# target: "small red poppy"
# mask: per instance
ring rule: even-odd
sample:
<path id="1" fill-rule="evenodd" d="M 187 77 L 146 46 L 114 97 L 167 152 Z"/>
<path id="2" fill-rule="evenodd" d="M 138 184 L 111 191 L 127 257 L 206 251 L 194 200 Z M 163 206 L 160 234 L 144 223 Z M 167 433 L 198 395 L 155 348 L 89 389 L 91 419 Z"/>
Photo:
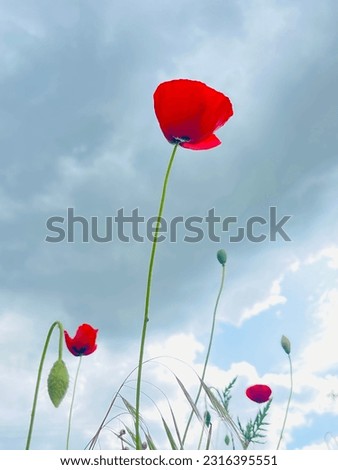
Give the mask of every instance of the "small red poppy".
<path id="1" fill-rule="evenodd" d="M 90 355 L 97 349 L 96 340 L 98 329 L 94 329 L 93 327 L 88 324 L 81 324 L 78 328 L 74 337 L 75 338 L 71 338 L 66 330 L 64 331 L 65 339 L 66 344 L 68 349 L 74 356 Z"/>
<path id="2" fill-rule="evenodd" d="M 162 131 L 167 140 L 173 144 L 178 144 L 183 147 L 194 150 L 206 150 L 220 145 L 221 141 L 214 134 L 215 131 L 224 125 L 229 118 L 233 115 L 233 109 L 229 98 L 222 93 L 217 91 L 203 83 L 199 81 L 184 79 L 178 79 L 161 83 L 157 88 L 154 94 L 154 105 L 155 113 Z"/>
<path id="3" fill-rule="evenodd" d="M 261 384 L 257 384 L 247 388 L 246 392 L 246 396 L 251 400 L 257 403 L 263 403 L 268 401 L 271 395 L 272 391 L 270 387 L 266 385 Z"/>

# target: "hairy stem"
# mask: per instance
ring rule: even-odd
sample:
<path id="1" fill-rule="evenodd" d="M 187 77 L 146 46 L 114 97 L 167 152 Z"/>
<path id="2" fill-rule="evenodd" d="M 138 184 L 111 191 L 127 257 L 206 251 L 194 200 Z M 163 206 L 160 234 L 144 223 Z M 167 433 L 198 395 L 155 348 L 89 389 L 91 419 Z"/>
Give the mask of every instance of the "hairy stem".
<path id="1" fill-rule="evenodd" d="M 290 371 L 290 391 L 286 409 L 285 415 L 280 436 L 277 447 L 277 451 L 279 449 L 283 436 L 284 431 L 287 419 L 289 409 L 292 395 L 293 391 L 293 376 L 292 363 L 291 358 L 289 353 L 288 355 Z"/>
<path id="2" fill-rule="evenodd" d="M 77 384 L 79 372 L 82 360 L 82 354 L 79 358 L 78 366 L 77 368 L 74 385 L 71 403 L 68 421 L 68 425 L 66 443 L 66 448 L 68 451 L 69 447 L 69 442 L 70 436 L 71 424 L 73 409 L 74 401 L 75 397 L 75 393 Z"/>
<path id="3" fill-rule="evenodd" d="M 157 244 L 159 231 L 161 223 L 161 218 L 164 206 L 167 187 L 170 173 L 177 149 L 178 145 L 177 143 L 173 149 L 166 172 L 163 184 L 159 209 L 156 223 L 151 252 L 149 264 L 147 281 L 144 316 L 141 337 L 139 356 L 136 392 L 136 404 L 135 409 L 136 413 L 135 420 L 135 428 L 136 450 L 142 450 L 142 444 L 140 434 L 140 404 L 141 388 L 142 370 L 146 336 L 149 319 L 149 309 L 151 289 L 153 268 Z"/>
<path id="4" fill-rule="evenodd" d="M 196 407 L 203 387 L 203 384 L 206 372 L 210 354 L 214 333 L 216 318 L 217 310 L 219 302 L 222 292 L 224 284 L 225 274 L 225 265 L 222 265 L 222 269 L 221 282 L 214 309 L 210 334 L 208 347 L 202 374 L 198 391 L 194 403 Z M 182 444 L 181 449 L 183 449 L 184 445 L 190 425 L 194 414 L 194 410 L 192 408 L 185 430 L 182 440 Z"/>
<path id="5" fill-rule="evenodd" d="M 64 332 L 63 325 L 59 321 L 55 321 L 51 326 L 48 332 L 44 346 L 38 370 L 37 381 L 36 383 L 32 409 L 30 422 L 28 434 L 26 444 L 25 450 L 29 450 L 31 441 L 34 423 L 36 411 L 39 390 L 41 379 L 43 367 L 45 359 L 51 336 L 56 325 L 59 329 L 59 342 L 58 357 L 60 361 L 62 358 L 62 352 Z"/>

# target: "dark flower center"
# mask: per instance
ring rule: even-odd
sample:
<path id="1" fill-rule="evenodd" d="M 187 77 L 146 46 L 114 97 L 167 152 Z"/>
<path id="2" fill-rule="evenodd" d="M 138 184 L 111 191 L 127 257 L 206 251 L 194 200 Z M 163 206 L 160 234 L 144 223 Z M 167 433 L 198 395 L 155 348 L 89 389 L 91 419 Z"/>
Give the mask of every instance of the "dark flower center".
<path id="1" fill-rule="evenodd" d="M 84 354 L 88 348 L 88 346 L 83 346 L 82 348 L 78 348 L 74 346 L 72 348 L 75 354 L 79 356 Z"/>
<path id="2" fill-rule="evenodd" d="M 190 137 L 186 136 L 181 136 L 183 137 L 173 137 L 171 141 L 170 142 L 170 143 L 175 144 L 179 144 L 183 143 L 188 142 L 191 140 Z"/>

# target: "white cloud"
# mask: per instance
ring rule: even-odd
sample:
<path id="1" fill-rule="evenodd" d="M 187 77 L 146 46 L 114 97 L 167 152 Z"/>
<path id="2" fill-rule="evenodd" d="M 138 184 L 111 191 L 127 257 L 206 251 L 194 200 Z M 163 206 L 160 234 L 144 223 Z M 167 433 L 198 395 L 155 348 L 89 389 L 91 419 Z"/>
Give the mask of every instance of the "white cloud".
<path id="1" fill-rule="evenodd" d="M 270 288 L 268 296 L 264 299 L 255 303 L 252 307 L 247 308 L 241 313 L 239 323 L 240 324 L 249 319 L 253 317 L 258 315 L 264 311 L 268 310 L 268 309 L 277 305 L 286 303 L 287 299 L 285 296 L 281 295 L 281 284 L 283 280 L 283 276 L 281 278 L 274 280 Z"/>
<path id="2" fill-rule="evenodd" d="M 337 315 L 338 309 L 338 289 L 332 289 L 323 293 L 314 312 L 313 317 L 316 325 L 313 329 L 312 333 L 310 333 L 307 346 L 305 347 L 300 359 L 303 369 L 313 372 L 323 372 L 332 368 L 338 368 L 338 361 L 336 352 L 337 344 L 337 335 L 338 319 Z"/>
<path id="3" fill-rule="evenodd" d="M 313 264 L 323 259 L 327 259 L 328 265 L 331 269 L 337 270 L 338 268 L 338 246 L 334 245 L 333 245 L 326 247 L 317 252 L 317 253 L 309 255 L 309 257 L 305 260 L 305 264 Z"/>

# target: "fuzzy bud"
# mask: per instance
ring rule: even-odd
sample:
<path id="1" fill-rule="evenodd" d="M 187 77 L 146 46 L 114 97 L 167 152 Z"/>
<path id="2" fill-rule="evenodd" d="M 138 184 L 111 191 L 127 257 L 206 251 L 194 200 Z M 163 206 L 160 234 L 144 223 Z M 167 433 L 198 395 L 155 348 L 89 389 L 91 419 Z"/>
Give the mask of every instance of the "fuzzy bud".
<path id="1" fill-rule="evenodd" d="M 65 363 L 59 359 L 54 364 L 49 374 L 48 379 L 48 390 L 49 396 L 53 404 L 56 408 L 59 406 L 65 395 L 67 391 L 69 383 L 69 375 Z"/>
<path id="2" fill-rule="evenodd" d="M 227 260 L 227 256 L 225 251 L 226 250 L 222 249 L 217 252 L 217 258 L 220 264 L 223 266 L 225 265 Z"/>
<path id="3" fill-rule="evenodd" d="M 289 340 L 286 336 L 282 335 L 281 341 L 281 345 L 286 354 L 289 355 L 291 351 L 291 344 Z"/>

